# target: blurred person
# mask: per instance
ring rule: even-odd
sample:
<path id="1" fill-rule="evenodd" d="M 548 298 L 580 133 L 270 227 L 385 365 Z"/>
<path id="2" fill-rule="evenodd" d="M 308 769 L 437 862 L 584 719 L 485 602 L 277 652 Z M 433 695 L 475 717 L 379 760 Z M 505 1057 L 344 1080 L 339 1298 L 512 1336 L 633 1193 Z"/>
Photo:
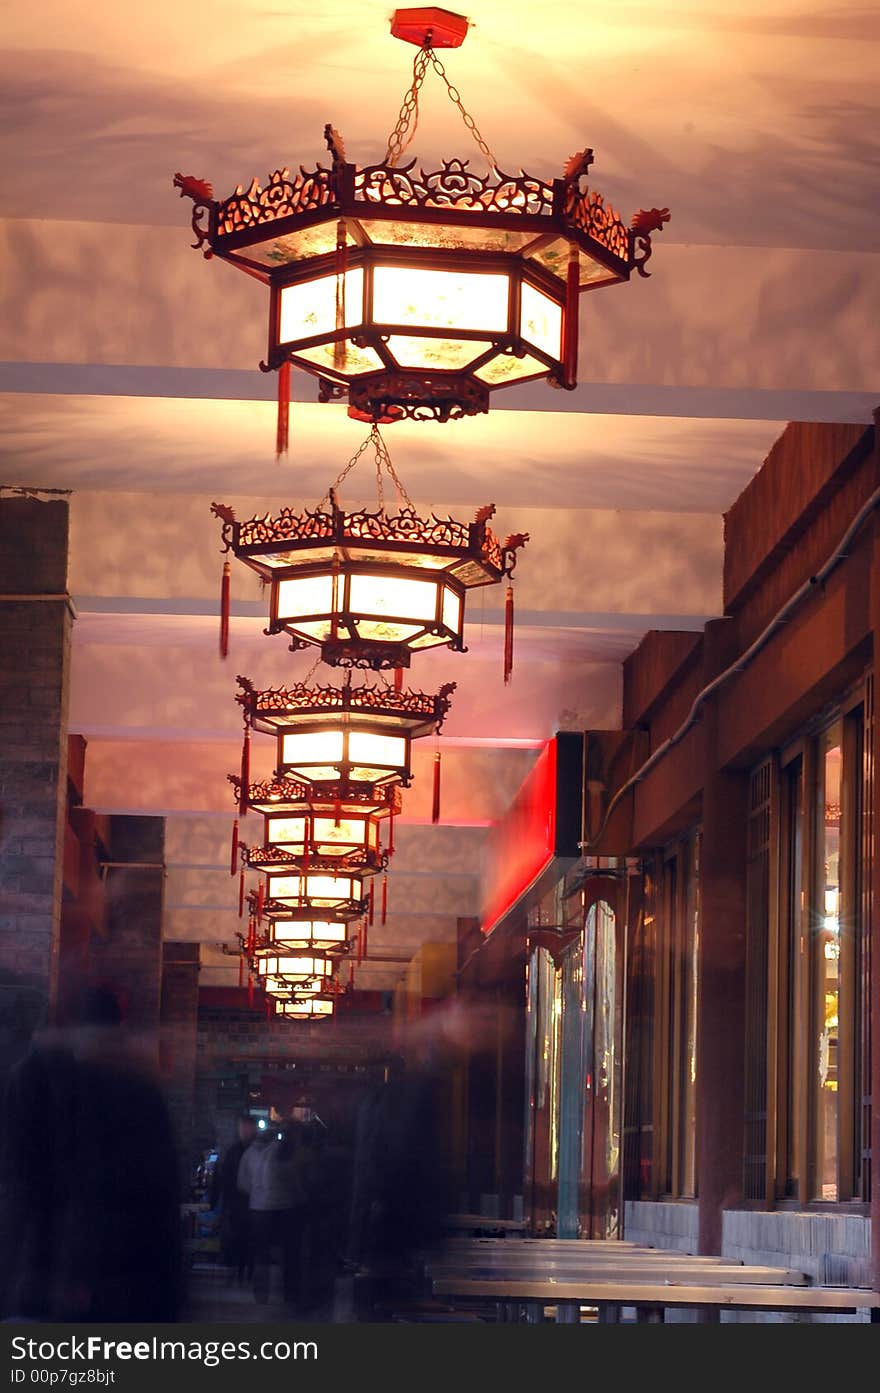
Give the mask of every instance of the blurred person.
<path id="1" fill-rule="evenodd" d="M 452 1196 L 451 1171 L 448 1159 L 448 1076 L 442 1051 L 420 1048 L 408 1062 L 400 1054 L 389 1061 L 384 1082 L 364 1098 L 357 1118 L 351 1211 L 349 1260 L 358 1267 L 356 1307 L 362 1319 L 383 1319 L 390 1315 L 396 1303 L 417 1299 L 421 1294 L 421 1259 L 442 1241 Z"/>
<path id="2" fill-rule="evenodd" d="M 300 1303 L 302 1240 L 308 1204 L 308 1163 L 300 1123 L 288 1118 L 280 1122 L 272 1120 L 244 1152 L 238 1169 L 237 1186 L 247 1196 L 253 1264 L 253 1288 L 255 1301 L 265 1305 L 269 1297 L 273 1248 L 280 1249 L 283 1301 L 293 1312 Z"/>
<path id="3" fill-rule="evenodd" d="M 215 1183 L 212 1204 L 219 1214 L 219 1229 L 222 1261 L 232 1269 L 234 1278 L 237 1282 L 251 1281 L 253 1273 L 253 1261 L 250 1232 L 248 1197 L 238 1186 L 239 1168 L 244 1154 L 257 1135 L 257 1122 L 248 1112 L 242 1112 L 237 1119 L 237 1139 L 223 1153 L 213 1175 Z"/>
<path id="4" fill-rule="evenodd" d="M 4 1318 L 69 1322 L 164 1322 L 179 1319 L 182 1269 L 178 1166 L 168 1113 L 158 1085 L 125 1036 L 118 997 L 106 987 L 92 987 L 72 998 L 66 1027 L 43 1030 L 9 1075 L 4 1101 L 2 1145 L 0 1149 L 0 1285 Z"/>

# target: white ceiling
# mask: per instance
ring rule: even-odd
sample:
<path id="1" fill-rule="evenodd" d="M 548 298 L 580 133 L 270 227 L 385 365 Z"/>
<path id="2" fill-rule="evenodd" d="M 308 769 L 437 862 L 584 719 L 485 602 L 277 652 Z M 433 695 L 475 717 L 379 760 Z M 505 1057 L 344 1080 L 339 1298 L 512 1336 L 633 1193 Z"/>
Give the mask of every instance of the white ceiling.
<path id="1" fill-rule="evenodd" d="M 414 685 L 458 681 L 445 739 L 450 775 L 440 829 L 427 821 L 427 768 L 405 797 L 411 873 L 433 864 L 440 837 L 456 837 L 463 882 L 439 918 L 388 920 L 398 953 L 474 910 L 480 824 L 499 817 L 540 742 L 558 728 L 619 721 L 620 663 L 650 627 L 695 629 L 721 609 L 722 518 L 789 419 L 867 421 L 880 398 L 880 209 L 877 12 L 864 4 L 687 0 L 672 9 L 659 3 L 475 0 L 467 42 L 443 61 L 503 168 L 554 177 L 572 152 L 593 146 L 595 184 L 627 219 L 637 207 L 669 206 L 673 219 L 655 239 L 650 278 L 583 297 L 579 388 L 570 394 L 536 384 L 495 394 L 490 415 L 452 424 L 397 424 L 385 437 L 415 503 L 459 516 L 494 500 L 499 531 L 531 532 L 517 572 L 516 668 L 510 688 L 501 683 L 501 594 L 470 599 L 467 654 L 424 654 Z M 203 939 L 216 981 L 235 970 L 210 946 L 234 932 L 230 878 L 220 881 L 227 772 L 236 766 L 235 672 L 245 671 L 262 685 L 303 676 L 312 664 L 261 635 L 259 591 L 247 575 L 233 576 L 232 654 L 224 665 L 215 654 L 220 535 L 209 502 L 233 502 L 240 516 L 282 503 L 315 504 L 366 433 L 337 405 L 318 405 L 313 381 L 295 373 L 290 456 L 275 464 L 273 383 L 256 369 L 265 349 L 265 291 L 190 249 L 188 209 L 171 186 L 176 170 L 208 179 L 219 197 L 281 165 L 315 167 L 327 120 L 345 135 L 349 159 L 380 157 L 406 87 L 415 50 L 391 40 L 385 3 L 153 3 L 45 2 L 37 8 L 7 7 L 0 59 L 0 153 L 8 173 L 0 189 L 0 242 L 8 300 L 0 328 L 0 483 L 72 491 L 70 586 L 76 602 L 70 727 L 88 735 L 87 794 L 98 807 L 168 814 L 171 876 L 188 875 L 185 845 L 211 829 L 193 909 L 173 911 L 169 932 Z M 428 167 L 445 154 L 480 158 L 435 80 L 427 79 L 414 151 Z M 403 967 L 377 963 L 369 984 L 391 986 Z M 368 470 L 348 497 L 369 498 Z"/>

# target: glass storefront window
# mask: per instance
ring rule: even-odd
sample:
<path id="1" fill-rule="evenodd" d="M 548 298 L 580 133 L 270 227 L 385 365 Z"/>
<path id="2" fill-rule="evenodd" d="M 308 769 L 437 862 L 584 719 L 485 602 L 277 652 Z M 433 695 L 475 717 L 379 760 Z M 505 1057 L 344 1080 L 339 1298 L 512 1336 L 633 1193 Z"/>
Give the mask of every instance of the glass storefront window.
<path id="1" fill-rule="evenodd" d="M 843 739 L 842 723 L 838 721 L 822 734 L 819 747 L 817 800 L 816 855 L 817 886 L 811 938 L 814 991 L 813 1006 L 814 1069 L 814 1198 L 830 1201 L 838 1200 L 839 1077 L 838 1068 L 840 922 L 840 852 Z"/>

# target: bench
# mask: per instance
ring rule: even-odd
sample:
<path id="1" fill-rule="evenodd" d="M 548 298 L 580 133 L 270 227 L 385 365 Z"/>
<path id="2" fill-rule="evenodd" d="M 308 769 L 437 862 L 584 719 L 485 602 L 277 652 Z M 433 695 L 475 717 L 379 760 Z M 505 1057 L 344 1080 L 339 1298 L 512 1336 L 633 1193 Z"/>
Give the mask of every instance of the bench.
<path id="1" fill-rule="evenodd" d="M 880 1293 L 869 1289 L 802 1285 L 781 1281 L 776 1284 L 697 1280 L 628 1280 L 623 1274 L 616 1280 L 600 1277 L 579 1278 L 571 1281 L 553 1281 L 540 1278 L 470 1278 L 458 1275 L 436 1276 L 431 1283 L 435 1295 L 450 1298 L 453 1302 L 481 1300 L 495 1302 L 498 1320 L 524 1320 L 529 1323 L 541 1323 L 546 1307 L 555 1307 L 556 1323 L 579 1323 L 581 1306 L 597 1308 L 599 1324 L 618 1323 L 622 1308 L 635 1308 L 637 1322 L 663 1323 L 666 1308 L 695 1308 L 706 1320 L 718 1320 L 722 1310 L 798 1313 L 852 1313 L 868 1309 L 872 1323 L 880 1323 Z"/>
<path id="2" fill-rule="evenodd" d="M 498 1233 L 506 1235 L 512 1233 L 524 1234 L 528 1226 L 528 1220 L 504 1219 L 486 1215 L 472 1214 L 451 1214 L 446 1216 L 444 1222 L 447 1229 L 458 1230 L 466 1230 L 473 1233 Z"/>

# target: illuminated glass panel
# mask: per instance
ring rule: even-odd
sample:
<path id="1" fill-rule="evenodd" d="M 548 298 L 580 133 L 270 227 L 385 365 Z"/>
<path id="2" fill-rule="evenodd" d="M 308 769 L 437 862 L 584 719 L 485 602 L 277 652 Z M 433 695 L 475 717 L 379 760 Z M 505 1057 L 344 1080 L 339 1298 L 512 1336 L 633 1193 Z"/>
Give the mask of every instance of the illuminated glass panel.
<path id="1" fill-rule="evenodd" d="M 461 620 L 461 597 L 449 586 L 444 588 L 442 614 L 443 623 L 456 635 L 459 631 Z"/>
<path id="2" fill-rule="evenodd" d="M 443 271 L 397 267 L 376 267 L 374 271 L 373 294 L 373 320 L 381 324 L 395 324 L 492 332 L 506 332 L 508 324 L 508 279 L 504 274 Z"/>
<path id="3" fill-rule="evenodd" d="M 491 341 L 442 339 L 429 337 L 410 337 L 390 335 L 387 346 L 399 365 L 408 368 L 421 368 L 460 371 L 476 358 L 491 348 Z"/>
<path id="4" fill-rule="evenodd" d="M 546 364 L 530 355 L 519 358 L 512 354 L 500 354 L 473 372 L 476 377 L 492 386 L 504 385 L 538 374 L 545 375 L 548 370 Z"/>
<path id="5" fill-rule="evenodd" d="M 521 336 L 554 358 L 559 360 L 561 351 L 562 313 L 560 304 L 524 281 L 521 290 L 521 306 L 520 329 Z"/>
<path id="6" fill-rule="evenodd" d="M 333 576 L 328 574 L 279 581 L 277 588 L 277 604 L 278 616 L 282 621 L 302 616 L 324 615 L 331 613 L 333 606 Z"/>
<path id="7" fill-rule="evenodd" d="M 357 574 L 350 579 L 349 603 L 352 613 L 374 616 L 391 616 L 412 621 L 433 622 L 436 611 L 437 586 L 431 579 L 420 580 Z"/>
<path id="8" fill-rule="evenodd" d="M 383 769 L 400 768 L 405 767 L 407 760 L 407 742 L 404 737 L 379 735 L 374 733 L 352 730 L 349 737 L 349 756 L 353 764 L 368 765 Z"/>
<path id="9" fill-rule="evenodd" d="M 304 733 L 291 733 L 282 735 L 282 763 L 286 766 L 313 765 L 318 763 L 329 766 L 338 765 L 343 756 L 343 736 L 341 730 L 329 730 Z"/>
<path id="10" fill-rule="evenodd" d="M 302 845 L 305 838 L 306 823 L 304 818 L 273 818 L 268 819 L 267 836 L 267 842 L 271 845 L 292 843 Z"/>
<path id="11" fill-rule="evenodd" d="M 280 305 L 278 339 L 281 344 L 333 332 L 337 327 L 337 278 L 335 274 L 284 287 L 280 293 Z M 347 273 L 344 279 L 345 312 L 343 322 L 346 327 L 360 324 L 363 314 L 363 270 L 357 268 Z"/>

